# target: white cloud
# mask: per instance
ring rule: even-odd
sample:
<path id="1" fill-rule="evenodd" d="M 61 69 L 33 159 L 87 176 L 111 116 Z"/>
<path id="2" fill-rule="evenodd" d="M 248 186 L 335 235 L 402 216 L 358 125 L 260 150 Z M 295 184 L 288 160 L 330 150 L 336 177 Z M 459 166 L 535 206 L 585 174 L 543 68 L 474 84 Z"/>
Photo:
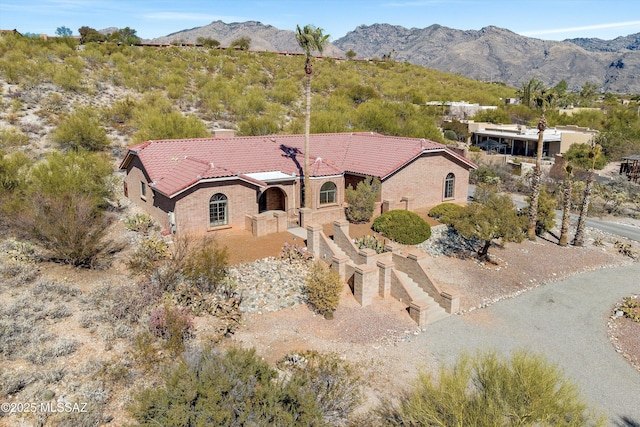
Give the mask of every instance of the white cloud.
<path id="1" fill-rule="evenodd" d="M 614 28 L 631 27 L 635 26 L 640 27 L 640 21 L 629 21 L 623 22 L 602 24 L 590 25 L 586 26 L 551 29 L 546 30 L 532 31 L 520 32 L 521 35 L 528 36 L 541 35 L 554 34 L 569 33 L 581 31 L 586 31 L 606 29 Z"/>

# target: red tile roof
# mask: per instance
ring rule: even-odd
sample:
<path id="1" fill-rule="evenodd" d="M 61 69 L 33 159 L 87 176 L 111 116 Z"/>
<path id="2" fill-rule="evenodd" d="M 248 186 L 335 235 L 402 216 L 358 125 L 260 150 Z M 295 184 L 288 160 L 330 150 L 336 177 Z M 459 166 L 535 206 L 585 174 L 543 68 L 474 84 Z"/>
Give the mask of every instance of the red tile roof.
<path id="1" fill-rule="evenodd" d="M 130 147 L 120 167 L 125 169 L 132 156 L 138 156 L 155 189 L 171 197 L 202 180 L 211 180 L 235 177 L 263 186 L 267 184 L 245 175 L 260 172 L 280 171 L 291 176 L 303 175 L 304 155 L 304 135 L 273 135 L 265 136 L 190 139 L 149 141 Z M 473 163 L 436 142 L 423 139 L 385 136 L 380 134 L 361 132 L 357 133 L 310 134 L 310 176 L 317 177 L 352 173 L 385 178 L 425 152 L 442 152 L 473 168 Z"/>

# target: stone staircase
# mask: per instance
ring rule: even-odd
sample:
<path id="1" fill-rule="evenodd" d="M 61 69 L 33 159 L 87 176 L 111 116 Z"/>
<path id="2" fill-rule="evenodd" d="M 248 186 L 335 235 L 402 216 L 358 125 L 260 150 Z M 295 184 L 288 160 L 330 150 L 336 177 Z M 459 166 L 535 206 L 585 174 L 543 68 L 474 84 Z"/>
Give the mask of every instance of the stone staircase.
<path id="1" fill-rule="evenodd" d="M 405 273 L 396 269 L 395 272 L 402 280 L 404 289 L 411 299 L 410 303 L 415 303 L 418 305 L 428 304 L 428 308 L 426 312 L 426 317 L 427 321 L 426 324 L 431 324 L 451 315 L 444 310 L 436 301 Z"/>

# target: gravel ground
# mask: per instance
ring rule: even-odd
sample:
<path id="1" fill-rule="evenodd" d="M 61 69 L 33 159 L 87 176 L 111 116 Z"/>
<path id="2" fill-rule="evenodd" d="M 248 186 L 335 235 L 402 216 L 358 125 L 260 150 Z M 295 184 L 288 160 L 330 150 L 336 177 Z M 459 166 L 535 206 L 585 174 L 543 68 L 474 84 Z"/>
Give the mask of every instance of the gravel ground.
<path id="1" fill-rule="evenodd" d="M 463 256 L 452 256 L 445 248 L 452 238 L 444 229 L 435 227 L 431 247 L 424 248 L 431 254 L 430 273 L 445 289 L 462 294 L 462 315 L 449 317 L 426 328 L 419 328 L 409 317 L 404 305 L 391 299 L 374 299 L 372 306 L 360 307 L 346 286 L 334 321 L 315 315 L 303 304 L 298 303 L 277 311 L 249 310 L 244 317 L 244 323 L 229 344 L 253 347 L 267 360 L 274 362 L 287 353 L 311 349 L 336 352 L 343 358 L 361 367 L 365 377 L 369 380 L 366 390 L 368 398 L 365 408 L 375 405 L 380 396 L 396 393 L 406 388 L 421 369 L 434 369 L 440 362 L 449 362 L 461 349 L 491 346 L 505 351 L 520 346 L 544 353 L 553 361 L 559 363 L 580 385 L 588 399 L 602 411 L 612 408 L 611 417 L 630 415 L 640 422 L 640 416 L 632 410 L 625 412 L 623 407 L 638 397 L 636 383 L 624 386 L 620 392 L 635 386 L 637 392 L 601 400 L 598 382 L 606 383 L 607 393 L 617 396 L 613 382 L 617 378 L 638 381 L 640 377 L 611 344 L 607 335 L 607 320 L 615 303 L 623 297 L 640 291 L 635 284 L 612 291 L 601 286 L 617 282 L 621 270 L 637 277 L 638 265 L 631 258 L 620 255 L 614 245 L 616 238 L 589 228 L 586 246 L 560 248 L 551 240 L 541 239 L 491 248 L 492 264 L 484 264 Z M 582 277 L 600 277 L 587 282 L 590 292 L 566 296 L 562 290 L 566 286 L 579 287 Z M 556 295 L 531 304 L 531 298 L 546 292 L 560 292 Z M 239 269 L 248 275 L 257 270 L 249 265 Z M 637 344 L 637 337 L 630 336 L 627 346 Z M 559 316 L 557 321 L 551 321 L 554 312 Z M 274 295 L 273 300 L 290 298 Z M 610 367 L 615 371 L 608 380 Z M 591 354 L 582 359 L 581 352 Z M 534 311 L 543 306 L 547 311 Z M 557 303 L 543 304 L 552 299 Z M 530 340 L 533 332 L 537 341 Z M 289 302 L 279 301 L 285 307 Z"/>

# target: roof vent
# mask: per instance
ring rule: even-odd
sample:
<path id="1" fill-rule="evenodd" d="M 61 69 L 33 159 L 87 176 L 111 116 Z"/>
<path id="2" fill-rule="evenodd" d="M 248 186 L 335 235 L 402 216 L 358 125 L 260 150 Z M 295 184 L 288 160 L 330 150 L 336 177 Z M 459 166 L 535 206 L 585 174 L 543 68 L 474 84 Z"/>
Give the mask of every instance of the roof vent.
<path id="1" fill-rule="evenodd" d="M 215 163 L 211 162 L 209 164 L 211 169 L 212 168 L 213 169 L 214 168 L 214 164 Z"/>
<path id="2" fill-rule="evenodd" d="M 319 158 L 316 158 L 315 163 L 317 163 L 322 162 L 322 158 L 321 157 L 317 157 Z"/>

